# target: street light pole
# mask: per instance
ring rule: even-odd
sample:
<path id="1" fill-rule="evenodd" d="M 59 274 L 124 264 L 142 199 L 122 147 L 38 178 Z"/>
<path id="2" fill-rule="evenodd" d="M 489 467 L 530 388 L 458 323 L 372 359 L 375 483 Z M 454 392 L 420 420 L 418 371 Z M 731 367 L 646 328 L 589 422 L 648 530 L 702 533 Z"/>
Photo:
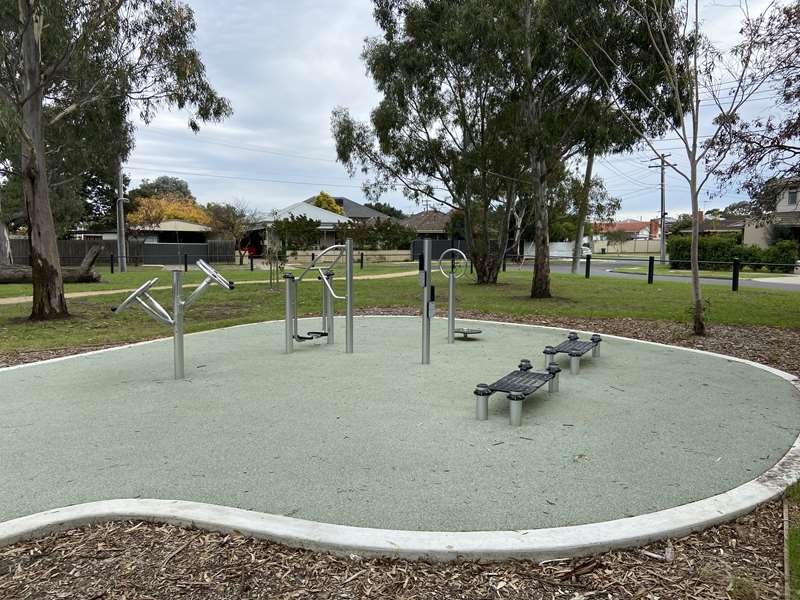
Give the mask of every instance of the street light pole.
<path id="1" fill-rule="evenodd" d="M 660 158 L 651 160 L 660 160 L 660 165 L 652 165 L 648 168 L 660 168 L 660 199 L 661 203 L 660 212 L 660 242 L 659 246 L 660 262 L 662 264 L 666 263 L 666 216 L 665 177 L 665 172 L 667 164 L 666 159 L 672 154 L 660 154 Z"/>

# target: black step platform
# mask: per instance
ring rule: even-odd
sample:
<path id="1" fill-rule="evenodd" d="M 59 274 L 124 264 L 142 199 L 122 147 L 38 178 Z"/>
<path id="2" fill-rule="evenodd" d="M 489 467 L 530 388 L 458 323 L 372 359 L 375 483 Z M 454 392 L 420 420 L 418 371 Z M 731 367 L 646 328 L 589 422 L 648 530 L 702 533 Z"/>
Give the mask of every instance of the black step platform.
<path id="1" fill-rule="evenodd" d="M 488 386 L 492 392 L 519 392 L 527 396 L 535 392 L 545 384 L 554 378 L 554 374 L 546 372 L 517 370 L 512 372 L 493 383 Z"/>
<path id="2" fill-rule="evenodd" d="M 294 340 L 300 342 L 317 339 L 323 337 L 328 337 L 328 332 L 310 331 L 304 336 L 299 334 L 294 336 Z"/>

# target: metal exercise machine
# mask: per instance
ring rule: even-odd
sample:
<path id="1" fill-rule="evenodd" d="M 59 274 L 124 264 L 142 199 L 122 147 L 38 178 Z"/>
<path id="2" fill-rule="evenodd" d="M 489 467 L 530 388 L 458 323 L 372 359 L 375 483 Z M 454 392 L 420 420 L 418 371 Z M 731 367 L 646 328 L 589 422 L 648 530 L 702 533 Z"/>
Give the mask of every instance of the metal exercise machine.
<path id="1" fill-rule="evenodd" d="M 419 258 L 419 283 L 423 290 L 422 297 L 422 356 L 421 360 L 422 364 L 430 364 L 430 344 L 431 320 L 435 315 L 435 286 L 432 285 L 431 259 L 432 247 L 432 239 L 424 239 L 422 253 Z"/>
<path id="2" fill-rule="evenodd" d="M 600 355 L 600 345 L 602 338 L 596 334 L 592 335 L 589 341 L 581 340 L 576 332 L 570 332 L 567 340 L 556 346 L 546 346 L 543 352 L 545 356 L 544 363 L 545 369 L 554 362 L 557 354 L 562 353 L 568 354 L 570 358 L 570 370 L 571 374 L 575 375 L 579 374 L 581 357 L 591 351 L 593 359 Z"/>
<path id="3" fill-rule="evenodd" d="M 174 376 L 176 380 L 184 379 L 184 318 L 185 312 L 205 291 L 209 286 L 215 283 L 228 290 L 234 289 L 234 283 L 225 279 L 216 270 L 201 259 L 196 262 L 197 267 L 207 276 L 203 282 L 183 301 L 182 292 L 183 270 L 172 270 L 173 315 L 171 316 L 149 293 L 150 288 L 158 282 L 157 277 L 146 282 L 129 295 L 121 304 L 111 309 L 116 315 L 125 310 L 136 301 L 146 313 L 157 321 L 173 328 L 174 366 Z"/>
<path id="4" fill-rule="evenodd" d="M 456 280 L 462 277 L 466 274 L 468 260 L 465 254 L 459 248 L 449 248 L 442 253 L 439 259 L 439 269 L 444 276 L 448 278 L 448 344 L 454 343 L 456 333 L 462 335 L 464 340 L 468 340 L 470 335 L 476 335 L 481 333 L 482 330 L 466 328 L 455 328 L 455 316 L 456 296 L 455 292 L 456 284 Z M 456 265 L 456 258 L 457 254 L 463 260 L 461 269 L 457 272 Z M 449 254 L 450 258 L 450 271 L 445 271 L 444 260 Z"/>
<path id="5" fill-rule="evenodd" d="M 509 415 L 510 425 L 515 426 L 521 425 L 523 401 L 547 383 L 549 393 L 558 392 L 560 367 L 555 364 L 550 364 L 543 372 L 533 371 L 531 361 L 523 358 L 518 365 L 518 370 L 512 372 L 491 384 L 478 384 L 473 392 L 475 400 L 476 420 L 488 420 L 488 399 L 496 392 L 505 392 L 509 401 Z"/>
<path id="6" fill-rule="evenodd" d="M 284 272 L 285 288 L 285 350 L 287 354 L 292 353 L 295 341 L 302 342 L 326 337 L 328 344 L 334 344 L 334 304 L 336 299 L 346 300 L 346 353 L 353 353 L 353 243 L 351 239 L 347 239 L 344 245 L 334 245 L 327 248 L 314 258 L 298 277 L 288 272 Z M 308 272 L 315 268 L 319 274 L 317 278 L 322 284 L 322 325 L 320 331 L 310 331 L 303 335 L 298 332 L 297 304 L 298 286 Z M 334 274 L 333 269 L 343 256 L 345 261 L 346 295 L 342 296 L 336 295 L 331 284 Z M 328 268 L 315 267 L 321 258 L 337 249 L 340 253 Z"/>

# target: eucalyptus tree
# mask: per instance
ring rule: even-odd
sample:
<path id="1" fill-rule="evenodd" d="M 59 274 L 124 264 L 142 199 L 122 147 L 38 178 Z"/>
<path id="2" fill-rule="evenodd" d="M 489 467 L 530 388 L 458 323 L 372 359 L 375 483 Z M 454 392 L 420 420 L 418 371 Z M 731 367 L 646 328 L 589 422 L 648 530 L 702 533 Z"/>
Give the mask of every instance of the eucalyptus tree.
<path id="1" fill-rule="evenodd" d="M 506 34 L 496 16 L 496 6 L 477 0 L 429 0 L 423 3 L 410 0 L 376 0 L 374 15 L 383 35 L 368 40 L 362 55 L 368 71 L 382 97 L 367 123 L 357 121 L 344 107 L 333 110 L 332 127 L 338 158 L 353 176 L 360 171 L 370 176 L 364 191 L 374 201 L 385 191 L 399 186 L 408 197 L 418 202 L 432 202 L 454 209 L 463 216 L 465 240 L 480 283 L 495 283 L 508 243 L 509 225 L 520 198 L 529 191 L 528 164 L 518 133 L 523 116 L 515 99 L 515 84 L 499 51 Z"/>
<path id="2" fill-rule="evenodd" d="M 746 103 L 772 76 L 776 69 L 764 47 L 757 42 L 766 22 L 765 15 L 751 16 L 745 12 L 743 16 L 746 39 L 729 52 L 722 52 L 714 47 L 701 28 L 699 0 L 664 2 L 660 0 L 600 0 L 609 17 L 629 24 L 632 30 L 643 32 L 655 58 L 653 62 L 663 73 L 663 83 L 655 94 L 635 84 L 637 63 L 623 56 L 610 53 L 606 44 L 595 38 L 582 39 L 576 36 L 572 41 L 585 55 L 602 81 L 611 101 L 657 156 L 661 152 L 626 105 L 626 94 L 634 94 L 669 124 L 669 131 L 678 139 L 687 166 L 669 162 L 669 167 L 688 184 L 692 208 L 692 236 L 691 251 L 693 332 L 697 335 L 705 335 L 705 309 L 699 281 L 699 231 L 700 223 L 699 196 L 709 179 L 727 158 L 731 145 L 725 142 Z M 708 132 L 701 135 L 703 124 L 711 122 Z"/>
<path id="3" fill-rule="evenodd" d="M 190 7 L 175 0 L 19 0 L 0 5 L 0 126 L 13 132 L 19 144 L 19 165 L 13 174 L 20 179 L 26 206 L 33 273 L 33 302 L 31 319 L 63 318 L 67 313 L 50 199 L 51 189 L 48 173 L 48 135 L 66 119 L 116 99 L 120 111 L 125 114 L 135 105 L 145 123 L 152 119 L 159 107 L 168 105 L 190 110 L 189 126 L 196 131 L 199 122 L 224 118 L 232 112 L 228 101 L 216 93 L 206 78 L 204 66 L 194 45 L 195 20 Z M 88 145 L 90 141 L 84 140 L 78 146 Z"/>

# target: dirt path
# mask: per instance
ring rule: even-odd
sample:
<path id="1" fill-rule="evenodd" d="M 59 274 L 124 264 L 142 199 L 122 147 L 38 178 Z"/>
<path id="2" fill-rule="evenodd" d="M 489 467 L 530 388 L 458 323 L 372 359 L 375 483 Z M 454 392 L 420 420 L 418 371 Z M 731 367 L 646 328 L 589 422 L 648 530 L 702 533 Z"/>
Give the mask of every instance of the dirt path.
<path id="1" fill-rule="evenodd" d="M 69 299 L 119 294 L 133 291 L 137 288 L 119 288 L 119 289 L 73 292 L 66 293 L 65 297 Z M 352 277 L 355 280 L 371 280 L 388 279 L 412 276 L 419 272 L 415 270 L 395 273 L 391 273 L 357 276 Z M 32 302 L 32 296 L 15 296 L 17 297 L 0 298 L 0 305 L 8 305 L 23 304 Z M 255 281 L 245 281 L 237 282 L 236 285 L 264 284 L 264 281 L 257 280 Z M 172 286 L 155 286 L 150 290 L 169 290 Z M 195 288 L 198 284 L 185 284 L 182 288 Z M 344 278 L 334 278 L 334 280 L 344 280 Z"/>

